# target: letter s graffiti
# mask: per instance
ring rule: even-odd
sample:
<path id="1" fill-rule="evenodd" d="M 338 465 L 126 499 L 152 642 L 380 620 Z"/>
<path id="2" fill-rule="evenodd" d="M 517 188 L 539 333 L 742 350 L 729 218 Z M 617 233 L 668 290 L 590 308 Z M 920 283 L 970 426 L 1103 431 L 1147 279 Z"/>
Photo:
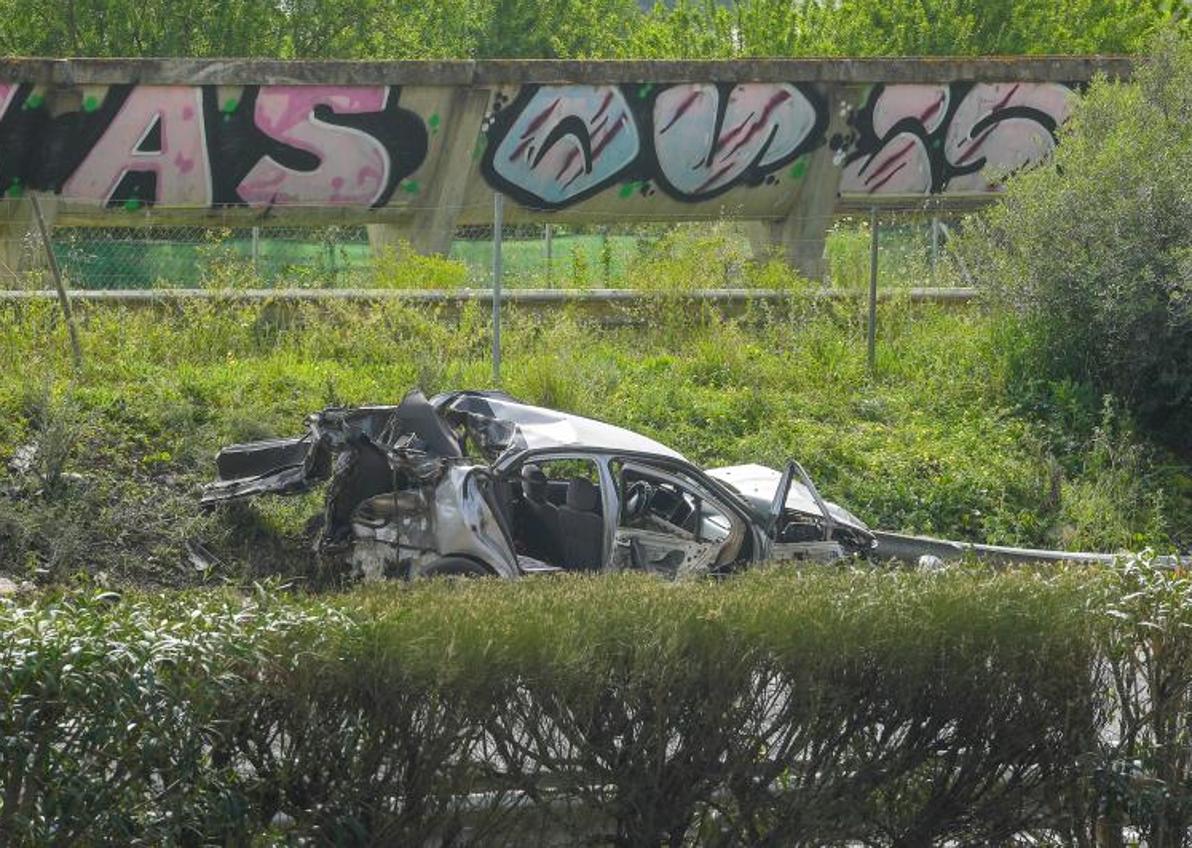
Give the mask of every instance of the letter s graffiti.
<path id="1" fill-rule="evenodd" d="M 1042 161 L 1054 149 L 1056 128 L 1069 117 L 1075 94 L 1073 87 L 1056 83 L 956 83 L 935 85 L 878 85 L 871 91 L 863 106 L 848 117 L 852 132 L 847 137 L 835 136 L 830 142 L 844 171 L 840 191 L 846 194 L 872 194 L 983 193 L 997 190 L 998 185 L 981 174 L 985 168 L 1002 175 Z"/>
<path id="2" fill-rule="evenodd" d="M 392 155 L 386 145 L 366 128 L 353 126 L 350 118 L 384 113 L 390 93 L 388 87 L 269 86 L 261 88 L 254 103 L 253 121 L 256 129 L 278 142 L 313 155 L 318 163 L 314 169 L 301 169 L 277 161 L 267 153 L 261 157 L 236 188 L 237 196 L 250 205 L 377 206 L 394 191 L 393 171 L 402 165 L 399 150 Z"/>

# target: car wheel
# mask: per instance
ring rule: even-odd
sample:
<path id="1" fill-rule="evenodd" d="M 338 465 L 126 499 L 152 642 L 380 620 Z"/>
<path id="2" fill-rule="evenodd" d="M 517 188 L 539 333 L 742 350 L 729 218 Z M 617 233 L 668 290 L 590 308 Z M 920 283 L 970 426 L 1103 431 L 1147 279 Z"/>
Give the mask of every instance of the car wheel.
<path id="1" fill-rule="evenodd" d="M 444 557 L 430 563 L 416 571 L 415 576 L 418 579 L 445 578 L 476 578 L 492 576 L 492 572 L 478 562 L 462 557 Z"/>

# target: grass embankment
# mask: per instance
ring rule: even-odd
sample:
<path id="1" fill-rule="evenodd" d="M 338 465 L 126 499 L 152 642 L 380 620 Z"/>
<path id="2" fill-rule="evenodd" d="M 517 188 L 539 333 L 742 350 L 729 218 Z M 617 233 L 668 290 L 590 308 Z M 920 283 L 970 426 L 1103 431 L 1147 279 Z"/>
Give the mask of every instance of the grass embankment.
<path id="1" fill-rule="evenodd" d="M 504 337 L 504 388 L 520 398 L 612 421 L 659 438 L 705 466 L 754 461 L 776 466 L 799 457 L 825 492 L 876 527 L 994 542 L 1113 550 L 1165 544 L 1188 529 L 1190 486 L 1186 467 L 1138 442 L 1122 418 L 1077 387 L 1028 379 L 1015 364 L 1016 333 L 975 309 L 951 311 L 896 302 L 882 306 L 876 375 L 866 371 L 864 326 L 859 304 L 822 305 L 726 320 L 700 307 L 663 296 L 619 327 L 585 325 L 563 311 L 543 317 L 511 314 Z M 274 574 L 309 575 L 314 566 L 302 528 L 320 498 L 268 499 L 207 514 L 197 510 L 197 486 L 213 476 L 213 454 L 223 443 L 301 432 L 304 415 L 330 404 L 395 402 L 413 385 L 432 391 L 490 385 L 488 314 L 477 308 L 449 317 L 394 304 L 290 307 L 195 303 L 156 310 L 90 306 L 79 316 L 87 364 L 73 377 L 64 333 L 54 304 L 4 305 L 0 314 L 0 462 L 33 445 L 37 453 L 28 474 L 6 469 L 0 491 L 0 573 L 52 583 L 86 572 L 105 580 L 176 584 Z M 698 278 L 717 258 L 696 251 L 643 262 L 637 271 L 663 291 Z M 750 270 L 795 286 L 775 265 Z"/>
<path id="2" fill-rule="evenodd" d="M 1114 569 L 952 570 L 943 573 L 827 568 L 757 572 L 723 583 L 666 584 L 642 575 L 381 587 L 319 600 L 292 594 L 215 592 L 45 595 L 27 604 L 0 601 L 0 763 L 4 766 L 0 837 L 4 844 L 456 844 L 464 825 L 476 845 L 565 844 L 650 845 L 1001 844 L 1028 834 L 1051 844 L 1089 844 L 1100 817 L 1137 826 L 1149 845 L 1177 845 L 1190 824 L 1186 737 L 1192 714 L 1192 664 L 1187 639 L 1192 581 L 1137 561 Z"/>

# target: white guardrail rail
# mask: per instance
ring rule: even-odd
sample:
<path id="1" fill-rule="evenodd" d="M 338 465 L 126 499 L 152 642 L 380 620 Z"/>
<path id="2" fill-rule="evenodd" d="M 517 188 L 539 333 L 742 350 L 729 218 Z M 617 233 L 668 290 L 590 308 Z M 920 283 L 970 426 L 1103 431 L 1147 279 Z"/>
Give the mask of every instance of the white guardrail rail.
<path id="1" fill-rule="evenodd" d="M 420 289 L 218 289 L 162 288 L 158 289 L 72 289 L 67 293 L 72 301 L 82 303 L 115 303 L 148 305 L 193 299 L 242 302 L 400 301 L 413 304 L 458 305 L 470 302 L 492 303 L 493 289 L 460 289 L 442 290 Z M 531 306 L 548 306 L 561 303 L 581 305 L 630 304 L 664 298 L 710 302 L 728 305 L 747 305 L 751 303 L 784 302 L 809 297 L 827 300 L 860 300 L 867 296 L 863 291 L 824 289 L 805 292 L 770 289 L 715 288 L 668 292 L 631 289 L 560 289 L 504 289 L 500 295 L 502 303 Z M 903 298 L 913 303 L 967 303 L 979 297 L 974 288 L 914 287 L 879 291 L 878 299 L 885 301 Z M 0 290 L 0 302 L 49 300 L 58 297 L 54 289 L 34 290 Z"/>

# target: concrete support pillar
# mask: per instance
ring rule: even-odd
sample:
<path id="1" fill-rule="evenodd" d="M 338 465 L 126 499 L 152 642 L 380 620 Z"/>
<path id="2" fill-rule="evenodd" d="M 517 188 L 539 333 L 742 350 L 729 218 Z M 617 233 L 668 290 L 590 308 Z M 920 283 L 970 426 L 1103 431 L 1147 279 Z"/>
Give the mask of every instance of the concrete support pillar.
<path id="1" fill-rule="evenodd" d="M 797 184 L 793 186 L 790 204 L 786 208 L 792 211 L 786 217 L 751 223 L 748 232 L 755 258 L 779 255 L 806 277 L 818 281 L 823 279 L 827 270 L 824 255 L 827 230 L 831 227 L 843 169 L 833 161 L 834 151 L 825 143 L 807 155 L 805 168 Z M 829 124 L 825 132 L 825 138 L 849 132 L 844 111 L 840 107 L 840 97 L 850 95 L 846 90 L 830 87 L 827 93 Z"/>
<path id="2" fill-rule="evenodd" d="M 367 224 L 366 229 L 371 251 L 374 257 L 379 257 L 391 250 L 396 250 L 398 246 L 404 242 L 412 244 L 411 226 L 403 224 Z M 434 252 L 421 249 L 420 253 Z"/>
<path id="3" fill-rule="evenodd" d="M 449 252 L 458 219 L 470 181 L 475 179 L 475 167 L 461 167 L 461 163 L 471 163 L 477 137 L 488 107 L 490 92 L 485 88 L 454 87 L 441 111 L 444 138 L 440 152 L 435 155 L 435 161 L 440 163 L 426 183 L 420 195 L 418 205 L 408 222 L 392 224 L 371 224 L 366 228 L 374 254 L 379 254 L 403 241 L 408 242 L 419 254 L 445 254 Z"/>
<path id="4" fill-rule="evenodd" d="M 755 258 L 763 258 L 778 255 L 809 279 L 818 281 L 823 279 L 827 270 L 824 255 L 827 232 L 832 223 L 842 170 L 832 162 L 832 151 L 824 147 L 810 154 L 807 169 L 794 193 L 791 215 L 782 219 L 751 222 L 748 233 Z"/>
<path id="5" fill-rule="evenodd" d="M 0 287 L 22 287 L 31 272 L 43 271 L 48 267 L 43 244 L 37 229 L 31 204 L 27 198 L 10 198 L 0 200 Z M 56 197 L 46 195 L 41 202 L 47 225 L 52 228 L 57 209 Z"/>

